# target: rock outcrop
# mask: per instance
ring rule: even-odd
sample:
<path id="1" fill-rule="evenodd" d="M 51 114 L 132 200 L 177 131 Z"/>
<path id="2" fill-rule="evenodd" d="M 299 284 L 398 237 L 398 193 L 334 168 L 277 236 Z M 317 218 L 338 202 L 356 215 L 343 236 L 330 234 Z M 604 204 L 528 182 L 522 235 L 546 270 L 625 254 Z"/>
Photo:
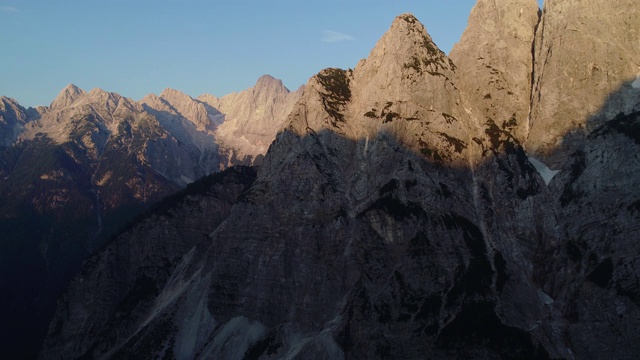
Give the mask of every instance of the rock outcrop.
<path id="1" fill-rule="evenodd" d="M 66 108 L 70 106 L 80 98 L 87 93 L 85 91 L 79 88 L 73 84 L 68 84 L 65 88 L 61 90 L 56 98 L 49 106 L 50 109 L 61 109 Z"/>
<path id="2" fill-rule="evenodd" d="M 25 124 L 29 119 L 28 111 L 13 99 L 2 96 L 0 99 L 0 149 L 7 147 L 17 140 L 19 134 L 23 132 Z"/>
<path id="3" fill-rule="evenodd" d="M 158 96 L 151 94 L 146 96 L 139 102 L 157 111 L 163 111 L 175 116 L 180 116 L 186 119 L 192 123 L 198 131 L 206 131 L 213 132 L 224 120 L 224 118 L 218 109 L 207 106 L 207 104 L 194 99 L 187 95 L 177 90 L 171 89 L 166 89 Z"/>
<path id="4" fill-rule="evenodd" d="M 536 0 L 513 0 L 496 2 L 489 0 L 483 0 L 477 2 L 472 10 L 467 27 L 460 40 L 451 51 L 450 57 L 457 67 L 458 85 L 468 110 L 480 126 L 490 119 L 499 123 L 506 121 L 513 123 L 515 131 L 514 135 L 521 143 L 526 138 L 531 95 L 533 60 L 532 53 L 536 30 L 541 13 Z"/>
<path id="5" fill-rule="evenodd" d="M 627 113 L 639 107 L 640 87 L 636 81 L 640 68 L 640 47 L 638 43 L 640 36 L 640 10 L 634 0 L 618 1 L 615 6 L 604 0 L 591 1 L 587 7 L 582 1 L 566 0 L 545 1 L 544 12 L 536 34 L 535 47 L 534 86 L 531 98 L 532 103 L 528 138 L 525 144 L 530 153 L 547 159 L 552 168 L 559 169 L 572 151 L 583 141 L 584 136 L 607 120 L 621 112 Z"/>

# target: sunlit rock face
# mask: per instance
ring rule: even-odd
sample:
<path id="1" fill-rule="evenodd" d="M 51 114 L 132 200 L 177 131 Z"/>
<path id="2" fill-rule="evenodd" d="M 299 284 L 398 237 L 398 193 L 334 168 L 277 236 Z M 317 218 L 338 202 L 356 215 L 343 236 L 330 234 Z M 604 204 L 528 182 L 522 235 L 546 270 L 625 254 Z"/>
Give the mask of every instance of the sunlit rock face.
<path id="1" fill-rule="evenodd" d="M 638 43 L 640 36 L 640 10 L 634 0 L 617 2 L 615 7 L 605 0 L 591 1 L 587 7 L 582 1 L 562 0 L 545 1 L 541 22 L 537 28 L 534 57 L 532 104 L 528 138 L 525 143 L 529 151 L 547 159 L 554 169 L 561 168 L 570 153 L 580 146 L 584 136 L 606 121 L 620 113 L 640 110 L 640 89 L 633 85 L 640 68 L 640 47 Z"/>
<path id="2" fill-rule="evenodd" d="M 572 140 L 561 161 L 536 150 L 551 146 L 535 136 L 540 103 L 546 89 L 571 84 L 571 77 L 554 77 L 556 85 L 546 85 L 538 68 L 541 27 L 563 17 L 566 24 L 582 21 L 582 11 L 562 12 L 572 1 L 552 1 L 541 14 L 533 1 L 477 2 L 467 30 L 449 58 L 436 47 L 422 24 L 409 13 L 397 17 L 367 58 L 351 70 L 325 69 L 310 79 L 258 169 L 232 168 L 159 206 L 95 254 L 61 299 L 40 358 L 132 358 L 150 354 L 179 358 L 279 359 L 496 358 L 539 359 L 634 358 L 640 350 L 639 249 L 636 232 L 640 206 L 639 113 L 633 111 L 637 99 L 628 100 L 633 87 L 614 83 L 600 100 L 615 99 L 623 104 Z M 576 57 L 572 46 L 553 46 L 553 57 L 572 53 L 578 68 L 595 61 L 587 53 Z M 553 123 L 565 125 L 563 117 L 555 115 L 546 126 L 554 137 Z M 619 10 L 597 6 L 604 20 Z M 590 33 L 596 43 L 611 36 L 604 29 L 602 35 Z M 629 14 L 636 14 L 640 4 L 629 4 Z M 576 93 L 572 101 L 590 101 Z"/>
<path id="3" fill-rule="evenodd" d="M 218 98 L 210 95 L 202 95 L 197 99 L 221 111 L 224 115 L 224 120 L 215 131 L 216 142 L 220 147 L 220 153 L 226 157 L 226 166 L 240 163 L 253 164 L 256 160 L 260 161 L 278 132 L 282 130 L 286 125 L 287 116 L 302 93 L 303 87 L 294 92 L 290 92 L 281 81 L 268 75 L 264 75 L 258 79 L 254 87 Z"/>
<path id="4" fill-rule="evenodd" d="M 498 2 L 488 0 L 477 2 L 472 10 L 467 27 L 461 39 L 451 51 L 450 57 L 457 66 L 458 86 L 466 104 L 466 109 L 480 126 L 490 119 L 498 123 L 506 121 L 513 124 L 515 137 L 521 142 L 526 138 L 532 81 L 531 77 L 534 59 L 532 55 L 535 32 L 539 22 L 540 10 L 536 0 L 510 0 Z"/>
<path id="5" fill-rule="evenodd" d="M 2 96 L 0 99 L 0 149 L 10 146 L 18 137 L 20 133 L 24 130 L 25 123 L 30 120 L 30 110 L 32 115 L 34 113 L 34 109 L 25 109 L 13 99 Z"/>

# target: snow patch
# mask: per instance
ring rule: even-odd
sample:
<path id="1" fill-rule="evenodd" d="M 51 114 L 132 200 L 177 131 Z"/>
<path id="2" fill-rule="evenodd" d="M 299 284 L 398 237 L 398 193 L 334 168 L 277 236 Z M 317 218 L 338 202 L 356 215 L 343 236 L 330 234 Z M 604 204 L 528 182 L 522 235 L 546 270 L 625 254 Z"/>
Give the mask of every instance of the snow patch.
<path id="1" fill-rule="evenodd" d="M 559 171 L 560 170 L 553 170 L 548 167 L 548 166 L 536 159 L 530 156 L 528 158 L 531 163 L 536 169 L 539 173 L 545 182 L 546 185 L 548 185 L 552 179 Z"/>
<path id="2" fill-rule="evenodd" d="M 636 79 L 632 82 L 631 86 L 636 89 L 640 89 L 640 71 L 637 75 Z"/>
<path id="3" fill-rule="evenodd" d="M 542 291 L 543 290 L 538 289 L 537 291 L 539 299 L 545 304 L 548 305 L 550 305 L 554 303 L 554 300 L 547 294 Z"/>
<path id="4" fill-rule="evenodd" d="M 180 176 L 180 180 L 181 180 L 187 184 L 190 184 L 194 182 L 194 180 L 184 175 L 182 175 Z"/>

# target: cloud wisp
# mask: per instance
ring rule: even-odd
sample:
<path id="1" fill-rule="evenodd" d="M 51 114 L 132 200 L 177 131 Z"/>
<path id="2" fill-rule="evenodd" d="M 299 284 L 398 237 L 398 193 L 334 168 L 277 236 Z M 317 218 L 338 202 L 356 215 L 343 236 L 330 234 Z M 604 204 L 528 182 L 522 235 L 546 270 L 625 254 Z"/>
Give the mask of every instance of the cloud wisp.
<path id="1" fill-rule="evenodd" d="M 328 30 L 324 30 L 323 33 L 322 41 L 325 42 L 330 43 L 334 43 L 348 41 L 352 41 L 356 40 L 355 38 L 349 35 L 334 31 Z"/>
<path id="2" fill-rule="evenodd" d="M 18 11 L 18 9 L 14 7 L 8 6 L 0 6 L 0 12 L 11 13 L 19 12 Z"/>

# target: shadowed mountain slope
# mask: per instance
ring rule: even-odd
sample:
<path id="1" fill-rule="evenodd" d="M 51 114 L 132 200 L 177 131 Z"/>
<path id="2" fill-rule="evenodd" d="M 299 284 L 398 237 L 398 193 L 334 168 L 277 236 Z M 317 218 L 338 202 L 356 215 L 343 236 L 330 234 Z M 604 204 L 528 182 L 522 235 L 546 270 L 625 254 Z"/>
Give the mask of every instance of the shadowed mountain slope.
<path id="1" fill-rule="evenodd" d="M 478 53 L 494 51 L 471 47 L 472 36 L 465 33 L 460 49 L 468 48 L 471 58 L 455 63 L 440 51 L 414 16 L 407 14 L 397 17 L 367 58 L 352 70 L 326 69 L 310 79 L 288 118 L 288 127 L 275 137 L 253 182 L 224 187 L 224 181 L 151 215 L 111 242 L 88 262 L 60 301 L 40 358 L 124 358 L 141 357 L 253 359 L 439 358 L 570 359 L 606 358 L 632 359 L 640 350 L 637 222 L 640 187 L 638 152 L 640 116 L 627 108 L 595 125 L 569 153 L 553 178 L 535 167 L 522 145 L 524 107 L 533 95 L 510 76 L 532 79 L 523 64 L 535 64 L 534 59 L 503 54 L 519 67 L 495 65 L 496 72 L 479 74 L 487 89 L 504 95 L 494 82 L 498 79 L 511 89 L 513 102 L 491 104 L 497 110 L 485 111 L 482 92 L 462 86 L 479 64 Z M 480 0 L 470 20 L 513 24 L 512 37 L 490 30 L 502 42 L 525 49 L 535 30 L 537 11 L 524 0 L 522 13 L 507 4 L 494 10 L 491 2 Z M 221 193 L 235 189 L 242 193 L 217 206 Z M 624 85 L 600 99 L 605 103 L 628 90 Z M 525 19 L 514 24 L 508 18 L 520 16 Z"/>

